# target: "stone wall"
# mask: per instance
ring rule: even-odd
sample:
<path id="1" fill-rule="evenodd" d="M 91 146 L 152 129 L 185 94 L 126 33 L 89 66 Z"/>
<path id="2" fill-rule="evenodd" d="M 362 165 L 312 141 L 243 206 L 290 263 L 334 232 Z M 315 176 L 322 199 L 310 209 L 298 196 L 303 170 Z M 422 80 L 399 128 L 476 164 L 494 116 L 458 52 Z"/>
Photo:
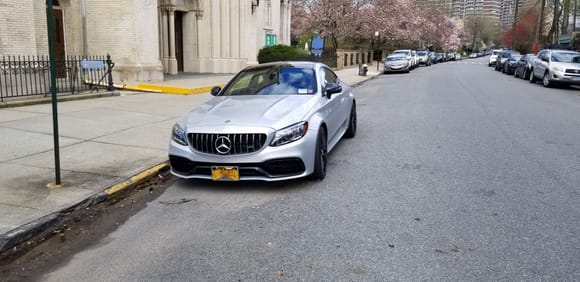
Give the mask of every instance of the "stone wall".
<path id="1" fill-rule="evenodd" d="M 349 50 L 337 49 L 337 69 L 342 69 L 354 66 L 361 64 L 367 64 L 371 63 L 372 59 L 372 51 L 366 50 Z"/>

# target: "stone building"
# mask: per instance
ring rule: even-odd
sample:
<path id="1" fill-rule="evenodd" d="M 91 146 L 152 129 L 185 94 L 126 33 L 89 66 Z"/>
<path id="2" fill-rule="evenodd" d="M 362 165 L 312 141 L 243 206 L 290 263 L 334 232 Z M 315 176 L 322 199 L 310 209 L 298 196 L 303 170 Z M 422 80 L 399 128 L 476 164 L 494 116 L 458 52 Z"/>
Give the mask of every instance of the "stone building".
<path id="1" fill-rule="evenodd" d="M 115 80 L 128 82 L 162 80 L 165 74 L 176 74 L 180 72 L 207 73 L 233 73 L 248 65 L 257 63 L 257 52 L 265 45 L 290 44 L 291 0 L 147 0 L 129 1 L 107 0 L 53 0 L 56 29 L 56 51 L 58 59 L 71 55 L 98 55 L 111 54 L 115 62 Z M 45 0 L 1 0 L 0 5 L 0 55 L 35 55 L 48 53 Z"/>

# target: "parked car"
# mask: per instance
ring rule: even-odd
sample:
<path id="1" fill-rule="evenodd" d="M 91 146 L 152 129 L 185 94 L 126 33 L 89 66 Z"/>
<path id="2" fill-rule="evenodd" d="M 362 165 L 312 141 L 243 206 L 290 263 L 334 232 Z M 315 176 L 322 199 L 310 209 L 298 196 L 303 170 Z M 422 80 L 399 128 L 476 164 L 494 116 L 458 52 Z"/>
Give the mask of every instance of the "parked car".
<path id="1" fill-rule="evenodd" d="M 457 61 L 462 59 L 462 55 L 459 53 L 455 53 L 454 56 L 455 56 L 454 60 L 458 60 Z"/>
<path id="2" fill-rule="evenodd" d="M 519 77 L 523 79 L 528 80 L 530 75 L 531 63 L 536 57 L 534 54 L 528 54 L 523 56 L 517 61 L 516 66 L 514 73 L 514 77 L 518 78 Z"/>
<path id="3" fill-rule="evenodd" d="M 437 64 L 438 62 L 437 54 L 433 52 L 429 52 L 429 56 L 432 64 Z"/>
<path id="4" fill-rule="evenodd" d="M 357 125 L 355 97 L 349 85 L 339 79 L 335 73 L 324 64 L 309 62 L 277 62 L 250 66 L 239 72 L 224 88 L 215 87 L 210 91 L 214 97 L 179 120 L 173 128 L 169 148 L 169 157 L 172 173 L 181 178 L 195 178 L 219 181 L 255 180 L 270 181 L 291 179 L 309 176 L 315 179 L 322 179 L 326 176 L 327 162 L 327 155 L 343 137 L 351 138 L 355 136 Z"/>
<path id="5" fill-rule="evenodd" d="M 384 73 L 395 72 L 404 72 L 408 73 L 411 69 L 412 67 L 412 63 L 407 57 L 405 54 L 397 53 L 390 55 L 385 59 L 384 66 Z"/>
<path id="6" fill-rule="evenodd" d="M 438 61 L 439 62 L 444 62 L 448 61 L 446 59 L 446 55 L 443 53 L 437 53 Z"/>
<path id="7" fill-rule="evenodd" d="M 478 54 L 476 53 L 470 53 L 469 56 L 469 58 L 477 58 L 478 56 Z"/>
<path id="8" fill-rule="evenodd" d="M 544 49 L 537 54 L 537 58 L 532 62 L 529 81 L 533 83 L 538 79 L 542 79 L 542 84 L 546 87 L 550 87 L 556 84 L 569 85 L 580 85 L 580 52 L 566 50 L 548 49 Z"/>
<path id="9" fill-rule="evenodd" d="M 522 56 L 518 52 L 517 54 L 512 52 L 509 56 L 505 62 L 503 67 L 502 68 L 502 72 L 506 74 L 513 74 L 515 70 L 516 66 L 516 64 Z"/>
<path id="10" fill-rule="evenodd" d="M 490 55 L 488 66 L 495 66 L 498 55 L 503 51 L 500 49 L 495 49 L 491 51 L 491 57 Z"/>
<path id="11" fill-rule="evenodd" d="M 454 61 L 455 59 L 455 53 L 447 53 L 446 57 L 447 59 L 447 61 Z"/>
<path id="12" fill-rule="evenodd" d="M 419 59 L 416 53 L 416 51 L 412 50 L 411 49 L 411 53 L 413 64 L 413 69 L 418 67 L 419 65 Z"/>
<path id="13" fill-rule="evenodd" d="M 417 56 L 419 60 L 419 65 L 431 66 L 431 59 L 428 51 L 420 50 L 418 51 L 416 51 Z"/>
<path id="14" fill-rule="evenodd" d="M 506 61 L 512 54 L 519 55 L 520 53 L 516 51 L 512 50 L 504 50 L 498 54 L 496 61 L 495 68 L 496 71 L 502 71 Z"/>
<path id="15" fill-rule="evenodd" d="M 404 50 L 396 50 L 391 53 L 394 54 L 401 54 L 405 55 L 410 64 L 410 68 L 413 69 L 415 65 L 415 58 L 412 53 L 412 51 L 407 49 L 402 49 Z"/>

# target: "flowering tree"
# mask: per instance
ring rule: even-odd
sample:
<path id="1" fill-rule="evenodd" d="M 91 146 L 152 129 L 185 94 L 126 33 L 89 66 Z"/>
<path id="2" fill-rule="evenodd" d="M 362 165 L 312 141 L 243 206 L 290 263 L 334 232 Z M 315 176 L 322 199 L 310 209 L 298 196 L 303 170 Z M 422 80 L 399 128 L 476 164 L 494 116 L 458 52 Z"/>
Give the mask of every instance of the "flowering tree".
<path id="1" fill-rule="evenodd" d="M 317 33 L 330 39 L 333 47 L 337 48 L 340 40 L 351 38 L 367 41 L 373 40 L 374 33 L 378 31 L 382 38 L 387 38 L 392 41 L 403 42 L 415 42 L 421 40 L 435 43 L 439 46 L 459 46 L 458 42 L 460 33 L 445 12 L 430 6 L 418 5 L 415 0 L 294 0 L 293 4 L 292 31 L 293 36 L 300 36 L 312 32 Z"/>
<path id="2" fill-rule="evenodd" d="M 535 7 L 531 7 L 522 12 L 519 20 L 516 25 L 514 34 L 512 29 L 508 30 L 503 34 L 502 39 L 502 44 L 505 46 L 512 46 L 512 40 L 514 40 L 514 45 L 516 49 L 523 53 L 530 52 L 535 39 L 534 35 L 538 20 L 539 14 L 539 10 Z"/>

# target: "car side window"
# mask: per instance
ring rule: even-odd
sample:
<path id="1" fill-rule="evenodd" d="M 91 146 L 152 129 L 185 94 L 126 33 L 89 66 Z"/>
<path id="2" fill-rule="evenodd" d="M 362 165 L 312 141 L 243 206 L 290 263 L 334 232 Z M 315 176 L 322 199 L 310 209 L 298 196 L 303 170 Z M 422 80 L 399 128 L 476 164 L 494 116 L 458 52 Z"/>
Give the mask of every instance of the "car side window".
<path id="1" fill-rule="evenodd" d="M 337 77 L 335 73 L 331 70 L 323 67 L 325 75 L 325 79 L 327 82 L 328 83 L 337 83 Z"/>
<path id="2" fill-rule="evenodd" d="M 539 52 L 537 57 L 540 59 L 547 59 L 547 51 L 541 51 L 540 54 Z"/>

